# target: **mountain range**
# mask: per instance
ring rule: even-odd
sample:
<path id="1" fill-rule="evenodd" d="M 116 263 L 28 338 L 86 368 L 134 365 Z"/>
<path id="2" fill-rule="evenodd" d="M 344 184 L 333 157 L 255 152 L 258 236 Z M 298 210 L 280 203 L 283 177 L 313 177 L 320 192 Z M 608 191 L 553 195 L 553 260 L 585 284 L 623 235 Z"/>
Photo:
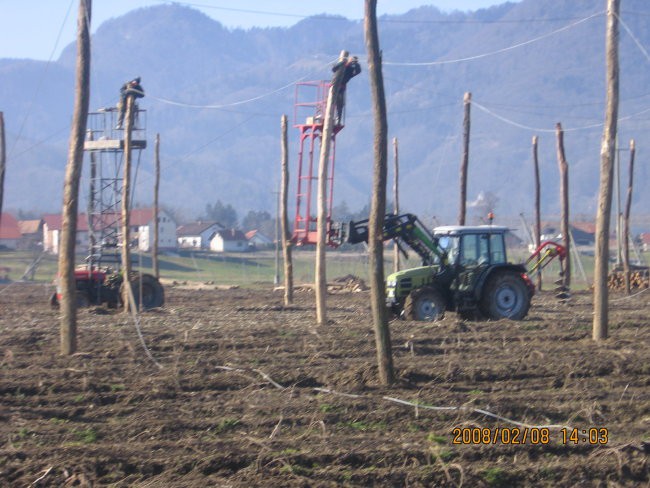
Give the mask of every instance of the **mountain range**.
<path id="1" fill-rule="evenodd" d="M 572 214 L 593 218 L 597 205 L 601 140 L 605 101 L 605 0 L 522 0 L 472 12 L 445 13 L 426 5 L 401 15 L 379 17 L 379 30 L 389 119 L 389 157 L 392 166 L 392 138 L 399 142 L 401 209 L 450 223 L 455 220 L 458 206 L 464 92 L 472 92 L 468 198 L 489 195 L 497 215 L 532 214 L 534 184 L 531 139 L 538 135 L 544 214 L 559 214 L 559 175 L 556 150 L 556 123 L 562 124 L 569 171 Z M 160 133 L 162 171 L 160 197 L 162 205 L 188 220 L 199 217 L 207 205 L 220 201 L 233 206 L 241 216 L 249 210 L 275 210 L 280 168 L 280 118 L 289 115 L 291 191 L 294 196 L 299 133 L 294 125 L 295 83 L 307 80 L 329 80 L 333 63 L 342 49 L 360 57 L 363 72 L 348 84 L 345 127 L 337 136 L 334 204 L 358 210 L 369 202 L 372 173 L 373 119 L 362 22 L 325 14 L 305 19 L 288 28 L 229 29 L 189 6 L 166 4 L 133 11 L 99 25 L 92 38 L 91 111 L 115 105 L 122 82 L 140 75 L 146 95 L 139 103 L 147 112 L 148 149 L 141 154 L 135 204 L 148 205 L 153 199 L 153 137 Z M 4 209 L 27 212 L 59 212 L 74 93 L 75 44 L 70 45 L 52 62 L 17 59 L 0 59 L 0 111 L 4 112 L 8 156 Z M 647 213 L 650 197 L 642 188 L 649 180 L 645 134 L 650 127 L 650 8 L 645 0 L 622 1 L 620 55 L 621 72 L 619 126 L 621 185 L 627 184 L 628 140 L 636 139 L 637 154 L 633 213 Z"/>

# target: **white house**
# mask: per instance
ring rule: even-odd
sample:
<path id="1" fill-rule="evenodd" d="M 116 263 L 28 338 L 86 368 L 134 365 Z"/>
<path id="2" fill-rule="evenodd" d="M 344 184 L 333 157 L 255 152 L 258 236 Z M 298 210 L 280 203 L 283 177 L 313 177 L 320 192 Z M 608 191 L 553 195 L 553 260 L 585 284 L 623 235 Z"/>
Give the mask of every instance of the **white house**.
<path id="1" fill-rule="evenodd" d="M 137 242 L 139 251 L 148 252 L 153 248 L 154 230 L 154 212 L 152 208 L 132 209 L 129 219 L 131 242 Z M 50 214 L 43 216 L 43 250 L 58 255 L 62 220 L 62 216 Z M 166 212 L 159 210 L 159 250 L 176 249 L 176 224 Z M 79 214 L 77 221 L 77 229 L 76 248 L 78 252 L 87 251 L 89 247 L 89 230 L 87 214 Z M 111 214 L 105 217 L 106 221 L 119 221 L 119 214 Z"/>
<path id="2" fill-rule="evenodd" d="M 58 254 L 62 227 L 62 214 L 48 214 L 43 216 L 43 251 L 53 254 Z M 79 214 L 77 218 L 76 247 L 76 251 L 87 250 L 89 246 L 89 232 L 87 214 Z"/>
<path id="3" fill-rule="evenodd" d="M 177 230 L 177 237 L 178 247 L 184 249 L 210 249 L 210 242 L 217 232 L 225 229 L 222 225 L 216 222 L 202 222 L 201 221 L 179 226 Z"/>
<path id="4" fill-rule="evenodd" d="M 138 243 L 138 249 L 144 252 L 148 252 L 152 250 L 154 242 L 154 208 L 131 209 L 130 216 L 130 221 L 131 231 L 136 234 Z M 158 210 L 158 250 L 174 250 L 177 248 L 176 223 L 164 210 Z"/>
<path id="5" fill-rule="evenodd" d="M 248 251 L 248 242 L 244 234 L 241 230 L 229 229 L 217 231 L 215 235 L 210 242 L 210 250 L 217 252 L 243 252 Z"/>

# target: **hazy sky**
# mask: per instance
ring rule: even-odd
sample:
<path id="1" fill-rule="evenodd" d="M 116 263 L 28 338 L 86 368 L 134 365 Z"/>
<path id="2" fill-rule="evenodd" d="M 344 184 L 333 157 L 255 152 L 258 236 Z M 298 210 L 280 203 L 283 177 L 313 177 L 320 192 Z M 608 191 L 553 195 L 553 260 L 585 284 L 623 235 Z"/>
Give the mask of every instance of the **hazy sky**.
<path id="1" fill-rule="evenodd" d="M 75 39 L 76 19 L 79 0 L 0 0 L 0 58 L 27 58 L 45 60 L 58 57 L 62 49 Z M 291 26 L 303 17 L 324 13 L 342 15 L 350 19 L 362 19 L 364 0 L 328 0 L 320 2 L 309 0 L 197 0 L 188 2 L 180 1 L 176 3 L 197 8 L 228 27 L 277 26 Z M 507 0 L 378 0 L 378 15 L 403 13 L 413 8 L 424 5 L 433 5 L 444 11 L 459 10 L 473 10 L 503 3 Z M 92 32 L 107 19 L 120 16 L 136 8 L 172 2 L 165 0 L 93 0 Z"/>

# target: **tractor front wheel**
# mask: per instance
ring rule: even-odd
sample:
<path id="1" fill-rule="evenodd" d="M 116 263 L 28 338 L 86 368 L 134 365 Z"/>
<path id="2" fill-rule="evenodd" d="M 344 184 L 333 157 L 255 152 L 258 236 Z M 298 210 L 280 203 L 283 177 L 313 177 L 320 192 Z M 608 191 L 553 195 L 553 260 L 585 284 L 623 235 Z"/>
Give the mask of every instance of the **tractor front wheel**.
<path id="1" fill-rule="evenodd" d="M 437 290 L 427 287 L 414 290 L 407 296 L 404 306 L 404 314 L 407 319 L 421 321 L 436 321 L 441 320 L 444 316 L 446 307 L 444 298 Z"/>
<path id="2" fill-rule="evenodd" d="M 524 280 L 517 273 L 511 272 L 501 272 L 489 279 L 484 287 L 480 303 L 480 310 L 489 319 L 496 320 L 507 318 L 514 320 L 521 320 L 527 315 L 530 305 L 530 296 L 528 288 Z"/>

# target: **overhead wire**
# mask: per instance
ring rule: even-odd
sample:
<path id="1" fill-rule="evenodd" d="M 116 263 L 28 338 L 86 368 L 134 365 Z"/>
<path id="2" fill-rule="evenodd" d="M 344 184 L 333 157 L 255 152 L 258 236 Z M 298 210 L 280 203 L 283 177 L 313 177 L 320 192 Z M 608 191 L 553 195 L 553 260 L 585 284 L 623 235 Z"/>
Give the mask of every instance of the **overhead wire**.
<path id="1" fill-rule="evenodd" d="M 43 70 L 38 82 L 34 95 L 32 96 L 27 109 L 23 118 L 17 134 L 10 149 L 7 154 L 8 159 L 11 159 L 13 152 L 21 138 L 28 119 L 31 114 L 35 99 L 39 94 L 45 80 L 46 76 L 59 44 L 65 25 L 67 22 L 74 0 L 70 0 L 69 5 L 63 20 L 61 23 L 53 48 Z"/>
<path id="2" fill-rule="evenodd" d="M 423 62 L 396 62 L 386 61 L 382 64 L 389 66 L 403 66 L 407 67 L 430 66 L 459 63 L 476 60 L 510 51 L 539 41 L 575 27 L 592 19 L 603 15 L 606 11 L 600 11 L 589 16 L 550 32 L 534 38 L 503 48 L 493 51 L 467 57 L 449 60 L 442 60 Z"/>
<path id="3" fill-rule="evenodd" d="M 148 95 L 148 97 L 159 102 L 166 104 L 188 108 L 205 109 L 222 109 L 245 104 L 271 96 L 285 90 L 290 87 L 294 86 L 298 83 L 307 79 L 310 75 L 305 75 L 278 88 L 269 92 L 250 98 L 221 104 L 193 104 L 170 100 L 165 98 Z M 326 63 L 326 65 L 332 64 L 335 60 Z"/>

